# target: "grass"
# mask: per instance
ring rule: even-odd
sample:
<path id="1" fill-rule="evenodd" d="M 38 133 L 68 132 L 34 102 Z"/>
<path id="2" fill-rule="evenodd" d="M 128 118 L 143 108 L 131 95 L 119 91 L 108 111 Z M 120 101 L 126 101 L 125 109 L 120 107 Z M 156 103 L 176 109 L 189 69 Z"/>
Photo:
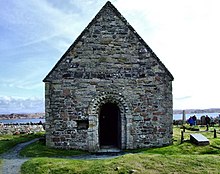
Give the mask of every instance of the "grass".
<path id="1" fill-rule="evenodd" d="M 209 132 L 205 131 L 206 129 L 206 127 L 201 127 L 199 132 L 187 130 L 186 131 L 184 134 L 184 136 L 185 142 L 181 144 L 180 141 L 180 129 L 176 127 L 174 129 L 174 134 L 173 139 L 174 137 L 174 141 L 173 145 L 159 148 L 152 148 L 143 150 L 140 152 L 151 154 L 163 154 L 170 155 L 174 154 L 179 155 L 185 155 L 212 154 L 220 154 L 220 139 L 218 138 L 214 138 L 214 132 Z M 198 146 L 191 143 L 190 142 L 190 134 L 192 133 L 200 133 L 207 137 L 210 141 L 210 145 L 206 146 Z M 213 126 L 211 129 L 210 127 L 210 131 L 212 131 L 214 130 Z M 218 136 L 220 137 L 220 133 Z"/>
<path id="2" fill-rule="evenodd" d="M 36 134 L 28 134 L 12 135 L 0 135 L 0 154 L 4 154 L 2 153 L 6 152 L 12 148 L 16 145 L 20 143 L 21 143 L 32 140 L 32 139 L 40 137 L 44 134 L 42 133 L 38 133 Z M 0 169 L 1 171 L 2 164 L 2 160 L 0 160 Z"/>
<path id="3" fill-rule="evenodd" d="M 7 151 L 15 146 L 16 144 L 21 143 L 32 140 L 33 139 L 39 137 L 43 135 L 43 133 L 38 133 L 36 134 L 28 134 L 12 135 L 0 135 L 0 154 L 1 154 Z"/>
<path id="4" fill-rule="evenodd" d="M 78 155 L 87 154 L 88 152 L 77 150 L 67 150 L 51 148 L 47 147 L 43 142 L 39 141 L 36 142 L 26 147 L 25 149 L 21 150 L 20 154 L 21 156 L 30 157 L 62 157 L 73 156 Z"/>
<path id="5" fill-rule="evenodd" d="M 180 141 L 180 128 L 176 127 L 174 129 L 174 144 L 169 146 L 158 148 L 142 149 L 128 152 L 141 152 L 139 153 L 129 153 L 125 155 L 115 158 L 111 159 L 93 160 L 75 160 L 71 159 L 51 158 L 46 157 L 34 158 L 26 162 L 22 167 L 22 173 L 37 174 L 51 174 L 74 173 L 148 173 L 153 174 L 162 173 L 176 173 L 180 174 L 187 173 L 191 174 L 208 173 L 219 173 L 220 169 L 220 138 L 213 138 L 213 132 L 209 132 L 205 131 L 206 127 L 200 129 L 201 133 L 207 137 L 210 141 L 210 145 L 206 146 L 197 146 L 188 142 L 190 133 L 196 133 L 187 129 L 185 135 L 184 133 L 185 142 L 181 144 Z M 33 157 L 35 152 L 37 156 L 41 156 L 34 151 L 43 150 L 45 155 L 48 149 L 41 144 L 32 144 L 32 149 L 30 145 L 25 151 L 31 152 Z M 50 154 L 46 156 L 52 156 L 60 153 L 58 149 L 54 149 L 53 153 L 48 153 Z M 71 156 L 71 151 L 65 151 Z M 220 134 L 217 135 L 220 137 Z"/>
<path id="6" fill-rule="evenodd" d="M 77 173 L 81 174 L 98 173 L 148 173 L 153 174 L 160 173 L 164 174 L 171 173 L 199 173 L 218 173 L 220 170 L 220 156 L 206 155 L 195 155 L 191 156 L 185 155 L 169 155 L 153 154 L 149 155 L 145 154 L 129 154 L 112 159 L 98 160 L 79 160 L 44 158 L 35 158 L 25 163 L 22 167 L 22 173 L 37 174 L 48 174 Z"/>

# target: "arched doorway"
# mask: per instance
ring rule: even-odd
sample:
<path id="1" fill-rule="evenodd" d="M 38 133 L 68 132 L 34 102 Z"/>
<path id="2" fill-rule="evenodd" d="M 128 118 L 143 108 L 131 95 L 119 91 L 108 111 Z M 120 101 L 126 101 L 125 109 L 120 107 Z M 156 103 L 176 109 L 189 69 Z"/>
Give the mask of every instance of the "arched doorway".
<path id="1" fill-rule="evenodd" d="M 111 103 L 106 103 L 102 105 L 100 109 L 99 120 L 99 140 L 100 148 L 121 148 L 121 121 L 120 110 L 117 104 Z"/>

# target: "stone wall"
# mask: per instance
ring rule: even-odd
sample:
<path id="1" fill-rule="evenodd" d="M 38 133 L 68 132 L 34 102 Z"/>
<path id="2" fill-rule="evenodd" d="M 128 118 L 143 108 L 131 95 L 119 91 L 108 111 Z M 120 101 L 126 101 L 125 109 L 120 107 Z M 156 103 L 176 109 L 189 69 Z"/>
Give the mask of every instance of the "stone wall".
<path id="1" fill-rule="evenodd" d="M 14 124 L 8 125 L 0 124 L 0 135 L 7 134 L 13 135 L 14 134 L 28 134 L 40 132 L 44 132 L 45 131 L 43 125 L 18 125 L 20 124 L 16 125 L 12 125 Z"/>
<path id="2" fill-rule="evenodd" d="M 46 103 L 46 141 L 48 146 L 62 148 L 71 148 L 97 151 L 100 149 L 98 132 L 99 126 L 98 119 L 100 106 L 104 103 L 108 102 L 115 103 L 119 106 L 121 114 L 122 133 L 121 144 L 123 149 L 131 149 L 172 144 L 172 83 L 173 77 L 166 68 L 147 45 L 121 15 L 112 5 L 107 3 L 69 49 L 45 79 Z M 79 125 L 84 124 L 84 126 Z"/>

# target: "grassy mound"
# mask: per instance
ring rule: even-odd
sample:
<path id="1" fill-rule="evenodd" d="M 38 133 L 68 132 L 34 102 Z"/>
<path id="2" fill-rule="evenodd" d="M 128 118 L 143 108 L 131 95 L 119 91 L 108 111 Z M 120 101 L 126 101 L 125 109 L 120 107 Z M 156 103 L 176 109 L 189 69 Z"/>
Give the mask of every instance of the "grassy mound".
<path id="1" fill-rule="evenodd" d="M 41 158 L 34 158 L 26 162 L 22 166 L 22 174 L 28 173 L 31 174 L 42 174 L 40 173 L 49 174 L 74 173 L 145 173 L 180 173 L 178 174 L 187 173 L 219 173 L 220 169 L 220 138 L 213 138 L 213 132 L 208 132 L 204 130 L 207 128 L 201 128 L 202 134 L 210 140 L 210 145 L 206 146 L 197 146 L 188 142 L 190 133 L 196 133 L 188 130 L 184 134 L 184 143 L 180 144 L 180 135 L 181 129 L 175 126 L 174 131 L 174 141 L 173 145 L 159 148 L 142 149 L 130 151 L 127 152 L 133 152 L 113 159 L 79 160 L 55 158 L 47 158 L 47 156 L 64 156 L 60 150 L 56 149 L 49 149 L 39 142 L 29 146 L 22 153 L 28 156 L 41 156 Z M 71 156 L 75 153 L 65 149 L 63 153 L 69 156 Z M 45 151 L 42 153 L 38 152 L 40 151 Z"/>

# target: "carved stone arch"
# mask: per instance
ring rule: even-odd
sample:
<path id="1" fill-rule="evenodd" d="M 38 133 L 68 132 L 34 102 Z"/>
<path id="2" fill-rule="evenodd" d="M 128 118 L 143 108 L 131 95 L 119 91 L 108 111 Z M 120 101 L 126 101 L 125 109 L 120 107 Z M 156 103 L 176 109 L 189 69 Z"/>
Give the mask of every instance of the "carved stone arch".
<path id="1" fill-rule="evenodd" d="M 100 105 L 104 104 L 108 102 L 117 104 L 120 109 L 121 112 L 128 113 L 130 114 L 130 108 L 123 96 L 119 93 L 103 92 L 94 99 L 91 102 L 88 109 L 88 114 L 91 115 L 98 114 L 100 107 Z"/>
<path id="2" fill-rule="evenodd" d="M 120 111 L 121 121 L 121 149 L 124 149 L 129 148 L 131 139 L 130 132 L 130 128 L 131 124 L 131 111 L 129 106 L 124 97 L 119 93 L 107 92 L 103 92 L 96 97 L 91 101 L 89 106 L 88 109 L 89 125 L 88 134 L 88 149 L 91 151 L 98 151 L 100 150 L 99 141 L 99 117 L 100 109 L 104 104 L 109 103 L 116 104 Z"/>

